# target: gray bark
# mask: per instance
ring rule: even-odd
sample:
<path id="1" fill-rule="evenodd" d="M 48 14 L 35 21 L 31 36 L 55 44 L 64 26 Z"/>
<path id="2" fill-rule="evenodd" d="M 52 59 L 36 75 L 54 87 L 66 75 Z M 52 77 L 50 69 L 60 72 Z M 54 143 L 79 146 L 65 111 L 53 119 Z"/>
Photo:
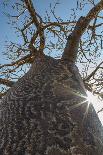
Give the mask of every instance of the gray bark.
<path id="1" fill-rule="evenodd" d="M 14 85 L 8 92 L 6 96 L 2 100 L 0 107 L 0 155 L 103 155 L 103 131 L 102 126 L 94 109 L 92 105 L 89 105 L 88 111 L 86 115 L 88 104 L 86 101 L 86 94 L 84 86 L 78 70 L 75 64 L 61 60 L 56 60 L 50 57 L 45 56 L 41 58 L 36 58 L 29 71 L 20 79 Z M 79 103 L 84 102 L 83 105 Z"/>

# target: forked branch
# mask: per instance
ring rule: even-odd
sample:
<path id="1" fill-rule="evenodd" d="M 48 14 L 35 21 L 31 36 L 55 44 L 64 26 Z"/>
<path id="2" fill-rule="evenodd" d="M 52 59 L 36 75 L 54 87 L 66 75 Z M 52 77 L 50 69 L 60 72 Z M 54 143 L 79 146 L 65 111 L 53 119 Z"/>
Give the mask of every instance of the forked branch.
<path id="1" fill-rule="evenodd" d="M 42 19 L 36 12 L 34 8 L 33 4 L 31 0 L 25 0 L 25 3 L 27 8 L 29 12 L 31 17 L 32 17 L 32 20 L 37 29 L 40 39 L 40 42 L 39 51 L 43 53 L 44 48 L 45 46 L 45 42 L 44 31 L 42 23 Z M 39 21 L 38 19 L 39 16 Z M 33 38 L 32 41 L 34 40 Z M 34 39 L 34 36 L 33 37 Z"/>

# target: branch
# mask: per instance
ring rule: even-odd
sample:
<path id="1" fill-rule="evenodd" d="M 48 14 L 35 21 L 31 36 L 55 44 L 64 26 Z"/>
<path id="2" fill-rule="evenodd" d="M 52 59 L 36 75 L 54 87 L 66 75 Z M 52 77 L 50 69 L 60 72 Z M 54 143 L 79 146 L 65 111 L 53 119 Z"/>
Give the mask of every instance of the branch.
<path id="1" fill-rule="evenodd" d="M 32 0 L 25 0 L 25 3 L 29 12 L 31 17 L 32 17 L 33 21 L 35 24 L 38 30 L 39 25 L 39 22 L 36 16 L 36 12 L 31 1 Z"/>
<path id="2" fill-rule="evenodd" d="M 99 27 L 103 25 L 103 23 L 101 23 L 94 26 L 93 24 L 93 26 L 89 25 L 88 29 L 93 30 L 95 28 Z"/>
<path id="3" fill-rule="evenodd" d="M 5 86 L 12 87 L 15 82 L 13 81 L 7 80 L 9 79 L 4 79 L 0 78 L 0 84 L 7 85 Z"/>
<path id="4" fill-rule="evenodd" d="M 38 31 L 37 31 L 35 32 L 34 32 L 33 36 L 32 36 L 28 47 L 34 51 L 35 49 L 36 48 L 32 45 L 34 44 L 36 39 L 38 36 Z"/>
<path id="5" fill-rule="evenodd" d="M 101 98 L 99 99 L 103 99 L 103 93 L 101 91 L 97 91 L 93 89 L 93 84 L 88 83 L 84 80 L 83 79 L 84 85 L 86 89 L 87 90 L 94 94 L 94 95 L 98 95 L 97 96 Z M 103 109 L 103 108 L 102 107 L 102 109 Z"/>
<path id="6" fill-rule="evenodd" d="M 97 71 L 103 63 L 103 60 L 95 69 L 92 73 L 85 78 L 84 81 L 86 81 L 90 80 L 91 77 L 94 76 Z"/>
<path id="7" fill-rule="evenodd" d="M 22 29 L 22 31 L 24 31 L 33 24 L 33 20 L 29 22 L 25 25 L 24 26 Z"/>
<path id="8" fill-rule="evenodd" d="M 4 93 L 0 92 L 0 99 L 2 99 L 2 97 L 6 95 L 7 92 L 2 92 Z"/>
<path id="9" fill-rule="evenodd" d="M 36 12 L 33 6 L 33 4 L 31 0 L 25 0 L 25 3 L 29 12 L 31 17 L 32 17 L 33 22 L 35 25 L 39 34 L 40 39 L 40 43 L 39 50 L 41 52 L 43 52 L 45 45 L 44 29 L 42 23 L 42 19 Z M 39 23 L 39 21 L 37 17 L 39 17 L 40 21 Z"/>
<path id="10" fill-rule="evenodd" d="M 45 26 L 44 27 L 45 29 L 51 26 L 59 26 L 59 27 L 63 25 L 73 25 L 77 22 L 75 21 L 71 21 L 73 22 L 67 21 L 69 22 L 44 22 Z"/>
<path id="11" fill-rule="evenodd" d="M 0 66 L 0 69 L 4 67 L 13 66 L 18 66 L 19 68 L 19 66 L 24 64 L 27 63 L 32 63 L 34 58 L 34 56 L 30 54 L 27 55 L 20 59 L 16 61 L 11 63 L 12 64 L 5 64 Z M 36 52 L 37 54 L 37 51 Z"/>
<path id="12" fill-rule="evenodd" d="M 76 25 L 72 33 L 69 35 L 66 46 L 63 53 L 62 58 L 64 60 L 68 60 L 74 63 L 76 62 L 78 50 L 80 40 L 82 35 L 85 31 L 91 21 L 92 20 L 97 17 L 98 13 L 103 9 L 103 0 L 102 0 L 90 10 L 86 17 L 80 17 L 76 24 Z"/>

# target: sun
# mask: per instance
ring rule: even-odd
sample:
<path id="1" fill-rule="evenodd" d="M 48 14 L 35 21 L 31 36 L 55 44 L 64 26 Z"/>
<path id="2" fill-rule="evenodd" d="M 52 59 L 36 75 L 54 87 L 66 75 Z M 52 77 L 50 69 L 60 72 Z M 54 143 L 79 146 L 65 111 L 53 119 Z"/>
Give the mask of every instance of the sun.
<path id="1" fill-rule="evenodd" d="M 103 108 L 103 101 L 100 100 L 97 95 L 93 95 L 91 92 L 87 91 L 87 100 L 89 105 L 91 103 L 93 106 L 95 110 L 98 114 L 98 116 L 102 124 L 103 124 L 103 112 L 98 113 L 98 111 L 101 111 L 99 110 Z"/>
<path id="2" fill-rule="evenodd" d="M 93 95 L 91 92 L 87 91 L 87 100 L 88 102 L 93 104 L 94 106 L 98 101 L 98 100 L 97 96 Z"/>
<path id="3" fill-rule="evenodd" d="M 100 109 L 102 105 L 103 108 L 103 104 L 100 100 L 97 95 L 95 95 L 92 93 L 88 91 L 87 92 L 87 100 L 89 104 L 91 103 L 94 107 L 97 113 Z"/>

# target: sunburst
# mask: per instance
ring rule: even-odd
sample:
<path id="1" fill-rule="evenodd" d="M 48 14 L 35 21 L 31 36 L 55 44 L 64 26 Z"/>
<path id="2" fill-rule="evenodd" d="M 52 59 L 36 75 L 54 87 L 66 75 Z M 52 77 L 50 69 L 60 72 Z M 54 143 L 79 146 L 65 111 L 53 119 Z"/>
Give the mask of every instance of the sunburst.
<path id="1" fill-rule="evenodd" d="M 103 108 L 103 101 L 100 100 L 97 95 L 92 95 L 94 94 L 88 91 L 87 92 L 87 100 L 90 105 L 90 102 L 93 106 L 96 112 L 101 111 L 99 110 Z M 103 124 L 103 111 L 99 113 L 98 112 L 98 116 L 102 124 Z"/>

